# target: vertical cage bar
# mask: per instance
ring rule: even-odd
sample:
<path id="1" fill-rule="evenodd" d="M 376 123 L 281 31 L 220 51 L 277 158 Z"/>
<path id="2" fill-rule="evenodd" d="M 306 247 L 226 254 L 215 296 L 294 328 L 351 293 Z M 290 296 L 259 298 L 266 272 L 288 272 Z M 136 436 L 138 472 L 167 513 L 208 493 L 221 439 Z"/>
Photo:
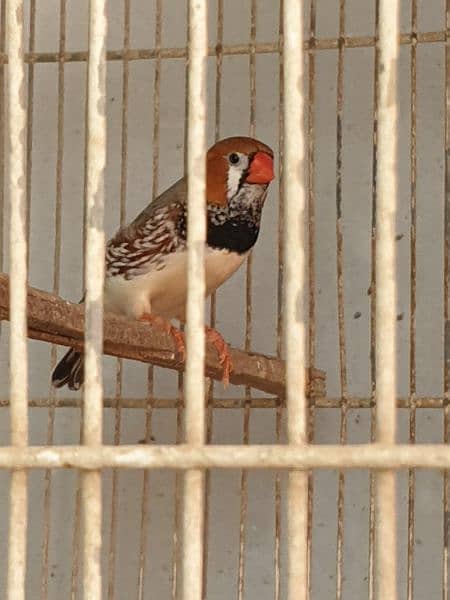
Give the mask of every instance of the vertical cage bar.
<path id="1" fill-rule="evenodd" d="M 2 183 L 0 185 L 0 269 L 4 271 L 4 238 L 5 230 L 4 226 L 5 218 L 5 160 L 6 155 L 5 150 L 5 116 L 6 101 L 7 97 L 5 91 L 5 73 L 8 71 L 5 63 L 0 66 L 0 155 L 0 179 Z M 0 52 L 5 53 L 6 39 L 6 0 L 1 0 L 0 11 Z M 2 326 L 0 322 L 0 334 Z"/>
<path id="2" fill-rule="evenodd" d="M 9 150 L 7 168 L 9 205 L 10 209 L 10 361 L 10 391 L 11 401 L 10 412 L 11 442 L 13 446 L 22 447 L 28 445 L 28 374 L 26 296 L 27 277 L 26 196 L 26 101 L 23 33 L 24 29 L 23 0 L 9 0 L 7 3 L 6 24 L 8 55 L 7 80 L 7 114 Z M 23 600 L 25 596 L 27 513 L 27 476 L 25 470 L 14 470 L 11 475 L 10 494 L 10 523 L 9 521 L 7 592 L 8 600 Z"/>
<path id="3" fill-rule="evenodd" d="M 238 600 L 243 600 L 245 592 L 245 556 L 247 529 L 248 495 L 248 471 L 244 469 L 241 473 L 240 490 L 241 497 L 240 504 L 239 549 L 238 576 Z M 256 57 L 255 50 L 257 9 L 256 0 L 251 0 L 250 6 L 249 75 L 250 114 L 249 133 L 250 137 L 254 137 L 256 128 Z M 246 263 L 246 295 L 245 304 L 246 308 L 245 329 L 245 349 L 248 353 L 251 349 L 253 324 L 252 313 L 252 290 L 253 268 L 253 254 L 249 253 Z M 243 428 L 242 443 L 248 446 L 250 438 L 250 419 L 251 387 L 245 386 L 245 402 L 243 420 Z"/>
<path id="4" fill-rule="evenodd" d="M 315 276 L 316 272 L 315 263 L 315 149 L 315 132 L 316 68 L 315 46 L 316 28 L 316 0 L 311 0 L 310 7 L 309 36 L 310 40 L 308 82 L 308 220 L 308 290 L 309 294 L 308 303 L 308 364 L 311 369 L 315 364 L 316 342 L 316 323 Z M 311 573 L 313 522 L 314 486 L 314 475 L 311 470 L 308 475 L 308 573 Z M 315 404 L 310 400 L 310 405 L 308 419 L 308 442 L 313 444 L 314 438 L 315 416 Z M 309 593 L 311 595 L 312 577 L 309 577 Z"/>
<path id="5" fill-rule="evenodd" d="M 29 260 L 30 223 L 31 207 L 32 175 L 33 138 L 34 102 L 34 60 L 30 60 L 28 64 L 27 90 L 28 94 L 27 111 L 27 131 L 26 154 L 26 197 L 27 209 L 26 218 L 27 240 L 27 265 Z M 30 0 L 30 10 L 28 39 L 28 52 L 31 54 L 35 52 L 36 24 L 36 0 Z"/>
<path id="6" fill-rule="evenodd" d="M 121 153 L 120 176 L 120 212 L 119 219 L 120 227 L 124 227 L 126 215 L 127 185 L 128 151 L 128 109 L 129 87 L 129 62 L 125 54 L 129 50 L 130 30 L 130 0 L 123 0 L 123 44 L 124 56 L 122 66 L 122 95 L 121 118 Z M 118 498 L 120 483 L 120 472 L 114 468 L 112 475 L 111 506 L 109 548 L 107 595 L 107 600 L 115 600 L 117 542 L 118 520 L 119 519 Z M 114 445 L 120 445 L 122 424 L 122 393 L 123 359 L 117 358 L 116 364 L 115 406 L 114 427 Z"/>
<path id="7" fill-rule="evenodd" d="M 217 0 L 217 22 L 216 31 L 217 39 L 216 43 L 215 86 L 214 139 L 216 143 L 220 139 L 221 117 L 222 89 L 223 51 L 224 9 L 224 4 L 223 0 Z M 211 483 L 211 474 L 209 470 L 205 472 L 205 492 L 204 515 L 204 557 L 203 589 L 202 596 L 203 600 L 207 600 L 208 586 L 208 563 L 209 541 L 209 515 Z M 210 444 L 213 436 L 214 411 L 213 407 L 214 395 L 214 380 L 210 379 L 208 382 L 207 401 L 206 428 L 206 444 Z M 211 295 L 210 304 L 210 327 L 215 329 L 216 323 L 217 303 L 216 291 Z"/>
<path id="8" fill-rule="evenodd" d="M 278 228 L 278 242 L 277 246 L 278 254 L 277 306 L 277 357 L 282 357 L 283 353 L 283 291 L 284 269 L 284 245 L 283 241 L 284 211 L 283 167 L 284 127 L 284 74 L 283 57 L 284 21 L 283 17 L 284 11 L 284 0 L 280 0 L 278 16 L 279 20 L 278 33 L 279 55 L 278 59 L 279 65 L 279 94 L 278 98 L 279 104 L 278 122 L 279 134 L 279 161 L 278 165 L 279 183 Z M 281 594 L 281 575 L 282 561 L 281 546 L 282 524 L 282 494 L 281 475 L 278 471 L 275 476 L 274 496 L 275 504 L 275 555 L 274 559 L 275 575 L 275 600 L 280 600 Z M 275 427 L 276 443 L 281 443 L 284 395 L 277 400 Z"/>
<path id="9" fill-rule="evenodd" d="M 339 28 L 338 51 L 336 118 L 336 265 L 339 351 L 341 404 L 340 431 L 340 443 L 344 445 L 347 441 L 348 388 L 347 383 L 347 357 L 345 335 L 345 309 L 344 286 L 344 249 L 343 216 L 342 162 L 343 136 L 344 74 L 345 30 L 345 0 L 339 0 Z M 337 508 L 337 541 L 336 564 L 336 599 L 340 600 L 342 596 L 343 572 L 344 518 L 345 473 L 342 469 L 339 473 Z"/>
<path id="10" fill-rule="evenodd" d="M 58 78 L 57 90 L 58 96 L 57 139 L 56 184 L 55 197 L 54 236 L 55 241 L 53 263 L 53 293 L 59 294 L 60 280 L 62 201 L 62 191 L 63 187 L 62 180 L 64 149 L 64 117 L 65 95 L 64 61 L 66 30 L 66 0 L 60 0 L 59 7 L 59 45 Z M 51 509 L 52 472 L 49 468 L 45 473 L 45 482 L 43 506 L 43 530 L 42 553 L 41 586 L 40 599 L 44 600 L 48 599 L 49 556 Z M 47 437 L 46 442 L 48 446 L 53 445 L 55 416 L 55 388 L 50 384 L 49 395 L 50 405 L 47 420 Z M 56 364 L 57 352 L 57 346 L 52 343 L 50 363 L 51 371 Z"/>
<path id="11" fill-rule="evenodd" d="M 375 395 L 376 364 L 375 355 L 376 325 L 376 247 L 377 243 L 376 234 L 376 216 L 377 182 L 378 138 L 378 96 L 379 74 L 379 48 L 377 43 L 374 50 L 374 83 L 373 106 L 373 135 L 372 158 L 372 197 L 371 220 L 371 281 L 369 290 L 370 296 L 370 363 L 371 397 L 372 403 L 370 421 L 370 436 L 371 442 L 375 442 L 375 424 L 376 418 Z M 375 519 L 375 476 L 372 472 L 370 476 L 369 499 L 369 540 L 368 563 L 368 600 L 374 600 L 374 589 Z M 375 0 L 375 40 L 379 38 L 379 0 Z"/>
<path id="12" fill-rule="evenodd" d="M 78 596 L 79 579 L 78 578 L 79 573 L 80 551 L 80 539 L 81 529 L 80 525 L 81 517 L 81 496 L 82 474 L 79 472 L 77 479 L 77 485 L 75 497 L 75 501 L 74 516 L 72 530 L 72 564 L 70 590 L 70 600 L 76 600 Z M 81 410 L 81 419 L 83 422 L 83 410 Z M 82 438 L 82 430 L 80 433 L 80 438 Z M 82 439 L 80 439 L 81 444 Z"/>
<path id="13" fill-rule="evenodd" d="M 411 82 L 410 109 L 411 113 L 410 130 L 410 259 L 410 315 L 409 332 L 410 336 L 409 349 L 409 397 L 410 403 L 409 426 L 409 443 L 414 444 L 416 440 L 416 405 L 415 401 L 416 391 L 416 264 L 416 196 L 417 154 L 416 132 L 417 120 L 416 111 L 417 89 L 417 0 L 411 0 L 411 27 L 410 70 Z M 414 569 L 415 547 L 415 489 L 416 485 L 415 470 L 411 469 L 408 474 L 408 539 L 407 562 L 407 600 L 413 600 L 414 594 Z"/>
<path id="14" fill-rule="evenodd" d="M 304 306 L 305 278 L 305 222 L 306 212 L 304 174 L 303 102 L 303 33 L 302 2 L 298 0 L 285 0 L 283 17 L 284 105 L 284 236 L 285 242 L 284 251 L 285 271 L 284 292 L 286 376 L 286 394 L 288 417 L 288 440 L 290 444 L 303 445 L 307 443 L 307 409 L 305 391 L 305 354 L 306 344 Z M 308 549 L 307 539 L 308 473 L 291 471 L 288 477 L 288 600 L 306 600 L 308 596 L 308 571 L 307 567 Z"/>
<path id="15" fill-rule="evenodd" d="M 82 508 L 82 474 L 80 471 L 78 475 L 73 524 L 72 549 L 71 597 L 71 600 L 76 600 L 79 586 L 80 547 Z M 84 111 L 85 115 L 84 130 L 84 150 L 83 163 L 84 169 L 83 192 L 83 197 L 87 198 L 88 164 L 88 110 L 89 96 L 86 92 Z M 85 200 L 83 207 L 83 229 L 82 233 L 83 237 L 82 272 L 82 281 L 83 291 L 86 287 L 85 283 L 86 275 L 86 250 L 87 228 L 87 204 Z M 83 441 L 84 421 L 85 417 L 84 404 L 82 402 L 80 412 L 80 445 Z M 86 91 L 89 85 L 89 69 L 86 69 Z"/>
<path id="16" fill-rule="evenodd" d="M 205 203 L 206 181 L 206 73 L 208 46 L 207 29 L 207 2 L 198 0 L 189 0 L 189 59 L 187 161 L 188 192 L 187 243 L 188 250 L 187 265 L 186 343 L 187 353 L 185 379 L 185 437 L 188 444 L 203 445 L 205 438 L 205 387 L 203 374 L 204 366 L 204 304 L 205 288 L 204 265 L 204 247 L 206 236 Z M 184 476 L 183 546 L 182 567 L 184 600 L 201 600 L 203 577 L 203 535 L 204 473 L 199 470 L 190 470 Z"/>
<path id="17" fill-rule="evenodd" d="M 376 442 L 395 445 L 396 425 L 396 291 L 395 268 L 395 224 L 397 197 L 396 153 L 397 149 L 397 63 L 399 47 L 399 0 L 380 0 L 379 50 L 378 124 L 377 198 L 376 215 L 377 242 L 376 249 L 376 282 L 377 290 L 376 313 Z M 376 597 L 383 600 L 387 598 L 394 600 L 397 596 L 396 585 L 396 544 L 395 493 L 396 477 L 394 471 L 382 471 L 376 475 L 376 553 L 375 557 Z"/>
<path id="18" fill-rule="evenodd" d="M 175 484 L 174 497 L 175 501 L 172 558 L 172 577 L 171 596 L 172 600 L 177 600 L 179 596 L 179 573 L 183 571 L 179 567 L 181 551 L 180 534 L 181 529 L 182 503 L 182 488 L 184 481 L 184 476 L 181 472 L 177 472 L 175 478 Z M 177 445 L 183 442 L 184 404 L 183 392 L 184 378 L 184 372 L 179 372 L 177 380 L 176 442 Z M 185 63 L 185 88 L 184 119 L 185 123 L 184 130 L 184 151 L 183 155 L 184 163 L 184 171 L 186 174 L 188 167 L 187 147 L 188 145 L 188 118 L 190 97 L 189 93 L 190 69 L 189 54 L 187 50 L 187 55 Z M 191 37 L 190 22 L 190 4 L 191 0 L 186 0 L 187 19 L 186 36 L 186 46 L 189 50 Z"/>
<path id="19" fill-rule="evenodd" d="M 87 148 L 87 178 L 86 211 L 87 220 L 85 273 L 86 281 L 85 377 L 83 443 L 96 448 L 102 443 L 102 411 L 103 393 L 101 365 L 103 338 L 104 238 L 103 224 L 104 204 L 104 174 L 106 158 L 106 126 L 105 103 L 106 79 L 106 41 L 107 25 L 105 0 L 91 0 L 89 11 L 88 101 L 87 112 L 88 143 Z M 82 474 L 83 523 L 84 527 L 83 552 L 83 580 L 84 598 L 91 600 L 100 599 L 101 595 L 101 474 L 98 470 Z"/>
<path id="20" fill-rule="evenodd" d="M 179 581 L 182 570 L 180 567 L 181 545 L 182 513 L 183 509 L 182 504 L 182 496 L 184 480 L 184 474 L 178 471 L 175 477 L 175 484 L 174 497 L 175 501 L 174 514 L 174 522 L 172 556 L 172 577 L 171 596 L 172 600 L 178 600 L 180 591 Z M 184 372 L 179 372 L 177 380 L 176 444 L 183 443 L 184 408 L 185 406 L 183 394 L 184 380 Z M 184 151 L 183 155 L 184 163 L 184 172 L 187 173 L 188 165 L 187 149 L 188 143 L 188 120 L 190 96 L 189 94 L 190 68 L 189 53 L 187 49 L 187 55 L 185 63 L 185 88 L 184 119 L 185 123 L 184 130 Z M 186 48 L 190 48 L 191 31 L 190 26 L 190 4 L 191 0 L 186 0 L 187 21 L 186 34 Z"/>
<path id="21" fill-rule="evenodd" d="M 444 403 L 444 443 L 448 444 L 450 440 L 450 293 L 450 166 L 450 0 L 446 0 L 445 13 L 446 35 L 445 42 L 445 178 L 444 187 L 445 191 L 444 212 L 444 285 L 443 311 L 444 325 L 444 350 L 443 381 Z M 449 585 L 450 559 L 449 548 L 450 526 L 450 482 L 449 471 L 445 470 L 443 478 L 443 562 L 442 568 L 443 572 L 443 589 L 442 600 L 449 600 Z"/>
<path id="22" fill-rule="evenodd" d="M 183 474 L 177 471 L 175 478 L 174 493 L 175 506 L 174 507 L 173 532 L 172 563 L 171 575 L 172 579 L 171 592 L 171 600 L 177 600 L 179 597 L 179 580 L 180 544 L 181 517 L 182 511 L 182 481 Z M 183 380 L 182 375 L 178 375 L 178 393 L 176 417 L 176 444 L 181 444 L 183 441 L 183 404 L 182 393 Z"/>
<path id="23" fill-rule="evenodd" d="M 161 58 L 160 54 L 162 29 L 162 0 L 156 0 L 155 9 L 155 47 L 158 53 L 155 65 L 153 88 L 153 126 L 152 145 L 153 149 L 152 170 L 152 200 L 156 199 L 159 183 L 160 130 L 161 64 Z M 146 469 L 143 473 L 141 503 L 141 519 L 139 551 L 138 590 L 137 596 L 139 600 L 145 600 L 145 585 L 146 553 L 150 515 L 149 502 L 150 480 L 150 472 Z M 150 365 L 147 371 L 147 396 L 145 426 L 145 443 L 150 443 L 154 402 L 154 368 Z"/>

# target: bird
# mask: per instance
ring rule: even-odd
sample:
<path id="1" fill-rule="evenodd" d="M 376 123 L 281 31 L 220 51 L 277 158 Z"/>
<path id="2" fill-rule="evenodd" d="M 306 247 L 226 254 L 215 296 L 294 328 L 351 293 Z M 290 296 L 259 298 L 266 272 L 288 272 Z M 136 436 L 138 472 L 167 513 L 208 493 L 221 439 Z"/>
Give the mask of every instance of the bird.
<path id="1" fill-rule="evenodd" d="M 171 320 L 176 319 L 184 324 L 187 290 L 187 176 L 179 180 L 151 202 L 131 223 L 121 228 L 106 244 L 105 261 L 104 310 L 158 326 L 171 335 L 181 361 L 185 358 L 184 335 L 181 330 L 172 325 Z M 269 184 L 274 178 L 274 153 L 269 146 L 253 138 L 240 136 L 221 139 L 206 152 L 206 215 L 207 223 L 204 259 L 206 297 L 210 295 L 232 275 L 246 259 L 256 242 L 259 234 L 263 207 L 267 196 Z M 67 384 L 70 390 L 79 390 L 84 380 L 83 353 L 72 348 L 61 359 L 52 373 L 52 386 L 59 388 Z M 229 348 L 222 336 L 217 330 L 205 326 L 205 338 L 216 348 L 223 371 L 222 383 L 228 384 L 232 365 Z"/>

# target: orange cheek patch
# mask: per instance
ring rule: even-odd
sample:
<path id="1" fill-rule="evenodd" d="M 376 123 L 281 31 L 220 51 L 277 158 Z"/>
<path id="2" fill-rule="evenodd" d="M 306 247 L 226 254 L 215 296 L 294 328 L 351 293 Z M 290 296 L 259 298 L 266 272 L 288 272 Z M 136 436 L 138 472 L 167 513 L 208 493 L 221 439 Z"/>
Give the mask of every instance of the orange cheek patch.
<path id="1" fill-rule="evenodd" d="M 207 203 L 222 206 L 226 205 L 227 201 L 227 165 L 226 160 L 222 157 L 215 157 L 207 161 Z"/>

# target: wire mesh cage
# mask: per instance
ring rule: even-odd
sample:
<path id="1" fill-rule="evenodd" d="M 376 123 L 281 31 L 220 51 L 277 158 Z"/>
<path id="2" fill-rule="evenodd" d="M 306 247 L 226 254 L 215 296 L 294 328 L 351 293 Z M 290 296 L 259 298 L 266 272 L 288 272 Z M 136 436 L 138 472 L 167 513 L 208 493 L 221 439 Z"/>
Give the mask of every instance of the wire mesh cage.
<path id="1" fill-rule="evenodd" d="M 450 2 L 446 0 L 211 0 L 76 0 L 0 0 L 0 235 L 0 316 L 1 423 L 0 428 L 0 596 L 11 599 L 109 598 L 207 599 L 448 598 L 449 412 L 449 178 Z M 105 355 L 102 360 L 104 241 L 185 173 L 189 174 L 189 280 L 186 372 L 165 358 L 148 365 L 142 330 L 105 326 Z M 202 306 L 206 147 L 231 134 L 256 137 L 275 149 L 277 174 L 264 209 L 260 238 L 245 265 Z M 239 354 L 232 355 L 248 369 L 228 389 L 203 375 L 203 322 L 216 326 Z M 86 289 L 86 382 L 82 393 L 52 389 L 49 376 L 68 341 L 83 344 L 82 310 L 57 298 L 77 302 Z M 207 373 L 218 378 L 207 354 Z"/>

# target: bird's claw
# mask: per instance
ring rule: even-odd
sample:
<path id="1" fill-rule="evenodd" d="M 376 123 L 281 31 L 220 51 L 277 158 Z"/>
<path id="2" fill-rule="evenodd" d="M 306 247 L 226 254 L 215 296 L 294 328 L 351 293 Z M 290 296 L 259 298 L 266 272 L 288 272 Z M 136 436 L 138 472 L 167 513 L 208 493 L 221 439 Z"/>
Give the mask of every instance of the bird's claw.
<path id="1" fill-rule="evenodd" d="M 185 338 L 183 332 L 173 326 L 170 326 L 170 330 L 168 332 L 171 336 L 174 341 L 177 360 L 180 362 L 185 362 L 186 358 Z"/>
<path id="2" fill-rule="evenodd" d="M 209 327 L 205 327 L 206 340 L 214 346 L 218 354 L 218 358 L 223 370 L 222 382 L 225 388 L 229 385 L 229 380 L 232 369 L 232 361 L 230 351 L 228 345 L 218 331 Z"/>
<path id="3" fill-rule="evenodd" d="M 232 363 L 230 351 L 228 345 L 220 333 L 216 330 L 209 327 L 205 327 L 205 333 L 206 341 L 214 345 L 217 352 L 219 361 L 223 369 L 222 383 L 226 388 L 229 383 L 230 374 L 232 370 Z M 145 314 L 138 320 L 148 322 L 164 331 L 171 336 L 174 342 L 176 358 L 180 362 L 185 362 L 186 357 L 185 338 L 183 332 L 176 328 L 167 320 L 161 317 L 149 314 Z"/>
<path id="4" fill-rule="evenodd" d="M 162 317 L 149 314 L 144 314 L 139 320 L 147 322 L 161 329 L 172 337 L 175 347 L 175 356 L 179 362 L 185 362 L 186 354 L 184 334 L 167 320 Z"/>

